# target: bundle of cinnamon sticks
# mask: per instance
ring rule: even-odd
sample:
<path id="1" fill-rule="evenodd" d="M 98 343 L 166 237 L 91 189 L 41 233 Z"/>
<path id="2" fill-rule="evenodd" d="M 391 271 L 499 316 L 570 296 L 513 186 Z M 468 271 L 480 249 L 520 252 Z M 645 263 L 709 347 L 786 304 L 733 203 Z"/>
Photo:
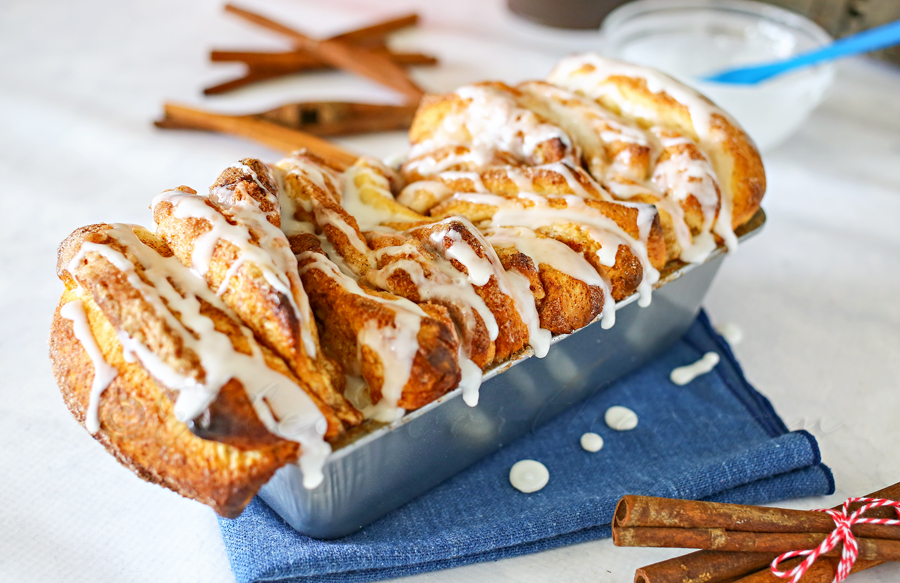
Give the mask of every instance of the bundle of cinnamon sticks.
<path id="1" fill-rule="evenodd" d="M 213 131 L 243 137 L 286 152 L 303 149 L 313 152 L 339 168 L 353 163 L 356 155 L 320 138 L 381 131 L 404 130 L 410 126 L 423 92 L 410 78 L 402 66 L 414 64 L 436 65 L 437 59 L 428 54 L 394 52 L 387 47 L 386 38 L 389 33 L 418 23 L 418 14 L 409 14 L 380 22 L 325 39 L 315 39 L 263 15 L 228 4 L 225 11 L 290 39 L 295 50 L 284 52 L 230 51 L 212 50 L 212 61 L 240 61 L 249 67 L 245 76 L 205 89 L 206 94 L 221 93 L 259 81 L 294 72 L 326 68 L 337 68 L 371 79 L 399 92 L 406 101 L 401 105 L 324 101 L 291 103 L 262 112 L 239 115 L 227 115 L 172 103 L 164 103 L 164 117 L 154 123 L 159 128 Z"/>
<path id="2" fill-rule="evenodd" d="M 821 512 L 658 498 L 645 496 L 625 496 L 619 501 L 613 521 L 613 541 L 616 546 L 689 548 L 703 550 L 637 569 L 635 583 L 772 583 L 784 581 L 772 574 L 769 567 L 773 559 L 786 552 L 816 548 L 835 528 L 835 522 L 829 515 Z M 889 561 L 900 561 L 900 526 L 860 524 L 851 528 L 859 544 L 859 556 L 852 573 Z M 822 556 L 803 576 L 802 583 L 831 583 L 836 573 L 840 552 L 840 547 Z M 900 483 L 867 496 L 873 498 L 900 500 Z M 871 510 L 866 517 L 896 518 L 896 511 L 887 507 Z M 783 562 L 782 568 L 788 570 L 800 563 L 801 558 Z"/>

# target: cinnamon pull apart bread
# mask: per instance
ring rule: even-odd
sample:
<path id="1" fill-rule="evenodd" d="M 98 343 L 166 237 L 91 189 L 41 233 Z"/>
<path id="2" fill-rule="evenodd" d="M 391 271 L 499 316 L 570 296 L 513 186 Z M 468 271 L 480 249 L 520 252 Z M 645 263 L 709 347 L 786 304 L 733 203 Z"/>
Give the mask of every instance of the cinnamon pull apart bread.
<path id="1" fill-rule="evenodd" d="M 615 324 L 616 305 L 633 295 L 646 307 L 666 265 L 704 261 L 717 246 L 735 247 L 734 230 L 756 214 L 766 183 L 756 147 L 728 115 L 693 91 L 658 72 L 582 54 L 563 59 L 545 81 L 530 81 L 514 86 L 491 81 L 424 98 L 411 126 L 409 155 L 396 169 L 364 156 L 347 169 L 304 150 L 271 165 L 247 158 L 226 169 L 204 195 L 182 185 L 152 199 L 154 229 L 122 224 L 97 224 L 77 229 L 60 245 L 57 272 L 65 288 L 51 326 L 50 357 L 64 400 L 76 419 L 123 464 L 148 480 L 209 505 L 223 516 L 235 516 L 282 465 L 299 463 L 306 487 L 316 488 L 332 448 L 459 388 L 466 403 L 475 407 L 483 372 L 526 354 L 545 356 L 555 335 L 569 334 L 597 320 L 605 329 Z"/>

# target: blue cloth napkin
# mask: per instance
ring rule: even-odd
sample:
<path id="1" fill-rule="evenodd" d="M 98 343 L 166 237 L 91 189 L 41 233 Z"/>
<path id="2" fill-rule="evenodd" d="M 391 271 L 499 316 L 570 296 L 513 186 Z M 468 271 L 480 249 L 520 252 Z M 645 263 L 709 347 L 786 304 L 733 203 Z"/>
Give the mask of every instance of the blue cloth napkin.
<path id="1" fill-rule="evenodd" d="M 702 312 L 682 340 L 652 363 L 579 404 L 542 427 L 355 534 L 337 540 L 319 541 L 297 533 L 257 497 L 237 519 L 220 519 L 222 534 L 237 581 L 330 582 L 372 581 L 519 555 L 607 536 L 616 501 L 626 493 L 756 504 L 782 499 L 834 493 L 832 472 L 822 463 L 816 440 L 806 431 L 789 432 L 766 398 L 749 385 L 726 342 L 715 333 L 706 315 Z M 540 460 L 550 471 L 549 485 L 536 493 L 524 494 L 512 488 L 508 478 L 511 465 L 522 459 Z M 707 351 L 717 351 L 722 359 L 713 371 L 680 388 L 669 381 L 671 369 L 697 360 Z M 604 412 L 612 405 L 623 405 L 636 412 L 640 420 L 636 429 L 618 432 L 604 423 Z M 598 453 L 588 453 L 579 446 L 580 435 L 591 430 L 601 435 L 606 443 Z"/>

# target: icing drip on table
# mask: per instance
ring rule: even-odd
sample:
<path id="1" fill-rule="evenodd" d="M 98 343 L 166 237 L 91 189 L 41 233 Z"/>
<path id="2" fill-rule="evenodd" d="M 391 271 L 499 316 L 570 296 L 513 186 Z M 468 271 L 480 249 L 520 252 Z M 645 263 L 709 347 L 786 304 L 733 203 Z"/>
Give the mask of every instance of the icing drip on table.
<path id="1" fill-rule="evenodd" d="M 735 323 L 729 322 L 725 322 L 715 326 L 715 329 L 726 341 L 732 347 L 742 342 L 744 335 L 743 329 Z"/>
<path id="2" fill-rule="evenodd" d="M 599 434 L 589 432 L 582 435 L 580 439 L 580 446 L 586 451 L 593 453 L 600 451 L 605 443 Z"/>
<path id="3" fill-rule="evenodd" d="M 670 381 L 677 385 L 682 386 L 688 384 L 697 377 L 712 371 L 715 366 L 719 363 L 720 357 L 718 353 L 711 351 L 706 353 L 703 357 L 694 363 L 673 369 L 670 375 Z"/>
<path id="4" fill-rule="evenodd" d="M 528 494 L 536 492 L 544 488 L 547 484 L 549 480 L 549 472 L 543 464 L 534 460 L 521 460 L 513 465 L 510 471 L 509 479 L 511 484 L 515 489 Z"/>
<path id="5" fill-rule="evenodd" d="M 607 425 L 611 428 L 618 431 L 624 431 L 631 430 L 637 427 L 638 423 L 638 418 L 636 413 L 627 407 L 621 406 L 612 406 L 606 412 L 604 418 Z"/>
<path id="6" fill-rule="evenodd" d="M 61 307 L 59 312 L 60 316 L 72 322 L 74 335 L 79 341 L 93 363 L 93 377 L 88 405 L 85 414 L 85 426 L 91 434 L 95 434 L 99 431 L 100 425 L 98 410 L 100 397 L 119 372 L 106 361 L 93 335 L 81 300 L 74 300 Z"/>
<path id="7" fill-rule="evenodd" d="M 144 269 L 139 276 L 135 264 L 124 253 L 105 245 L 85 241 L 67 268 L 77 281 L 77 267 L 88 253 L 98 253 L 123 274 L 129 283 L 179 337 L 185 346 L 198 356 L 204 373 L 204 382 L 200 384 L 195 376 L 178 372 L 143 344 L 119 331 L 124 350 L 134 355 L 151 375 L 165 386 L 178 392 L 175 408 L 176 417 L 183 421 L 194 419 L 206 410 L 228 380 L 237 379 L 243 385 L 259 419 L 273 434 L 302 444 L 300 460 L 305 487 L 314 488 L 323 480 L 322 467 L 332 448 L 323 438 L 327 427 L 326 420 L 310 397 L 289 378 L 269 368 L 249 329 L 240 327 L 253 349 L 250 355 L 237 351 L 228 336 L 216 330 L 214 322 L 201 311 L 201 299 L 237 320 L 218 295 L 209 290 L 205 282 L 173 256 L 164 257 L 142 242 L 128 225 L 118 224 L 105 232 Z"/>

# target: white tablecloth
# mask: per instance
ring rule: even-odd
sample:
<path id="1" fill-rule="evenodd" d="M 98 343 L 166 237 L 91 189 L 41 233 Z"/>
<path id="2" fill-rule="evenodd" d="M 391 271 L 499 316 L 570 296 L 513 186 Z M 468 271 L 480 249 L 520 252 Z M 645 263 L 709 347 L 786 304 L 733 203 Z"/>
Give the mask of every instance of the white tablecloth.
<path id="1" fill-rule="evenodd" d="M 273 160 L 279 154 L 256 144 L 211 134 L 157 131 L 150 124 L 167 98 L 227 111 L 253 111 L 286 102 L 316 98 L 390 100 L 388 91 L 342 73 L 325 73 L 276 81 L 219 98 L 200 99 L 200 88 L 239 73 L 240 67 L 208 64 L 210 47 L 281 47 L 279 40 L 224 14 L 218 2 L 141 1 L 137 2 L 6 0 L 0 9 L 0 297 L 2 396 L 0 403 L 0 581 L 120 581 L 230 581 L 232 577 L 212 510 L 139 480 L 121 467 L 70 418 L 51 377 L 46 352 L 47 329 L 61 286 L 54 274 L 56 245 L 75 227 L 104 220 L 150 224 L 149 199 L 161 190 L 184 183 L 203 190 L 229 162 L 248 155 Z M 800 133 L 765 158 L 770 186 L 764 203 L 769 219 L 766 230 L 727 261 L 706 303 L 713 320 L 739 323 L 747 338 L 736 349 L 750 380 L 769 397 L 792 428 L 806 427 L 820 440 L 824 459 L 834 470 L 839 492 L 829 498 L 795 501 L 795 507 L 822 507 L 900 480 L 900 213 L 900 71 L 859 59 L 841 64 L 834 90 Z M 419 29 L 398 35 L 397 44 L 439 54 L 442 66 L 415 74 L 425 87 L 437 91 L 487 77 L 513 81 L 544 75 L 557 58 L 571 51 L 597 48 L 597 34 L 550 31 L 510 16 L 500 1 L 403 2 L 254 0 L 250 6 L 278 16 L 313 34 L 330 34 L 417 6 L 425 21 Z M 674 555 L 676 551 L 617 549 L 608 541 L 598 541 L 524 557 L 420 576 L 407 581 L 630 581 L 636 567 Z M 359 151 L 385 156 L 404 148 L 404 136 L 399 133 L 343 141 Z M 900 567 L 882 566 L 852 579 L 861 583 L 898 581 Z"/>

